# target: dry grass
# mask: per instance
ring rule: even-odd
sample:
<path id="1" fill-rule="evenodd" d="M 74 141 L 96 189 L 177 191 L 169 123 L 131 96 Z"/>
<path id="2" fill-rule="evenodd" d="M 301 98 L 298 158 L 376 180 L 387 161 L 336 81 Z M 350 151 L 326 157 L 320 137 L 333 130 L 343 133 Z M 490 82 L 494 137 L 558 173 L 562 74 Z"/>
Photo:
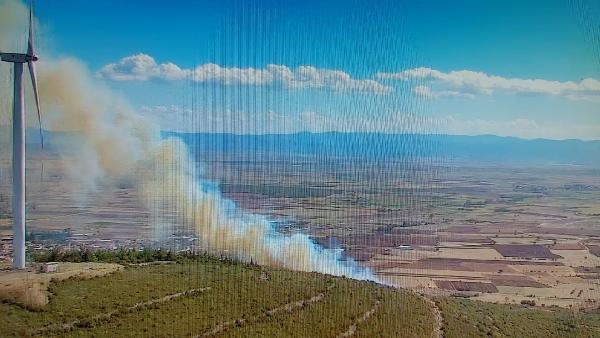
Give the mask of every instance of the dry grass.
<path id="1" fill-rule="evenodd" d="M 20 283 L 1 284 L 0 293 L 0 300 L 11 303 L 22 305 L 31 310 L 38 310 L 48 303 L 48 281 L 44 280 L 40 281 L 25 280 Z"/>
<path id="2" fill-rule="evenodd" d="M 48 289 L 50 282 L 60 281 L 73 278 L 87 279 L 106 275 L 124 269 L 121 265 L 116 264 L 98 263 L 59 263 L 58 272 L 52 273 L 40 273 L 36 272 L 31 269 L 27 271 L 6 271 L 0 272 L 0 301 L 6 302 L 14 304 L 18 304 L 32 310 L 41 310 L 48 302 L 48 298 L 49 294 Z"/>

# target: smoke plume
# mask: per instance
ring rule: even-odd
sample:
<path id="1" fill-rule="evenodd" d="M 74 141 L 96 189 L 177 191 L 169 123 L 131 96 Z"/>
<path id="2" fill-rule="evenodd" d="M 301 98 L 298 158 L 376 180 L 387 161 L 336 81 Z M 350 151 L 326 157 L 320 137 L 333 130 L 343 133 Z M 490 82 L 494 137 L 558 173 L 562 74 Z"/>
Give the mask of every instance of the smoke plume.
<path id="1" fill-rule="evenodd" d="M 324 250 L 303 234 L 285 235 L 278 233 L 271 221 L 265 217 L 247 213 L 237 208 L 233 202 L 225 198 L 209 184 L 200 178 L 196 164 L 184 143 L 176 138 L 162 139 L 158 128 L 133 109 L 124 99 L 96 80 L 82 63 L 72 58 L 50 59 L 42 54 L 38 69 L 41 104 L 47 115 L 44 120 L 45 128 L 57 131 L 75 131 L 83 140 L 77 144 L 74 159 L 69 167 L 70 175 L 77 178 L 74 182 L 86 188 L 92 189 L 99 184 L 127 179 L 131 179 L 143 202 L 151 213 L 153 225 L 159 231 L 165 219 L 164 210 L 170 211 L 174 222 L 194 232 L 198 237 L 202 248 L 212 254 L 227 256 L 242 261 L 275 266 L 304 271 L 313 271 L 362 279 L 373 279 L 369 271 L 360 269 L 350 262 L 341 262 L 339 251 Z M 13 11 L 14 16 L 25 20 L 25 10 L 21 4 L 14 1 L 5 1 L 1 6 Z M 11 92 L 12 88 L 7 87 L 3 81 L 2 92 Z M 2 30 L 0 35 L 13 30 Z M 0 41 L 10 40 L 3 36 Z"/>

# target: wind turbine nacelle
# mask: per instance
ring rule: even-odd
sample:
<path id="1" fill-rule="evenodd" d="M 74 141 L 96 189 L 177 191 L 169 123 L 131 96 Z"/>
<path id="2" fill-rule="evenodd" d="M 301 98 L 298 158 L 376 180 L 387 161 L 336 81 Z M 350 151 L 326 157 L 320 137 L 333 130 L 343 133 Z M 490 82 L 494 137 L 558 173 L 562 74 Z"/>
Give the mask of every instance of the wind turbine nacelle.
<path id="1" fill-rule="evenodd" d="M 19 53 L 0 53 L 0 58 L 2 61 L 16 63 L 26 63 L 32 61 L 37 61 L 38 57 L 35 55 L 31 55 Z"/>

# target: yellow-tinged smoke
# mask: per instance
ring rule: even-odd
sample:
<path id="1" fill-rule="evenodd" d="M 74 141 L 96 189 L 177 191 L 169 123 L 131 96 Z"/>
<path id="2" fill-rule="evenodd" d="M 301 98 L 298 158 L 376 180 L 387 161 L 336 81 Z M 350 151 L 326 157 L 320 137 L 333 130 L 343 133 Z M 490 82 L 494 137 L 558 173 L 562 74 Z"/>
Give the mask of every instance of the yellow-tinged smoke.
<path id="1" fill-rule="evenodd" d="M 44 119 L 45 126 L 55 131 L 71 132 L 76 131 L 82 142 L 69 150 L 77 150 L 77 159 L 70 168 L 70 176 L 75 177 L 88 188 L 92 188 L 105 178 L 119 178 L 131 172 L 135 164 L 146 157 L 159 138 L 158 129 L 140 116 L 121 98 L 103 86 L 95 83 L 92 76 L 81 63 L 74 59 L 63 59 L 55 61 L 40 61 L 39 70 L 39 81 L 41 104 L 49 115 Z"/>
<path id="2" fill-rule="evenodd" d="M 223 198 L 219 192 L 206 186 L 199 178 L 195 164 L 185 144 L 176 138 L 161 139 L 159 129 L 140 115 L 123 99 L 95 80 L 82 63 L 72 58 L 52 60 L 43 57 L 38 66 L 41 103 L 48 115 L 44 121 L 47 128 L 58 131 L 76 131 L 82 140 L 76 146 L 77 152 L 70 168 L 71 174 L 80 178 L 76 182 L 84 187 L 91 188 L 97 184 L 132 177 L 141 198 L 151 213 L 153 225 L 159 230 L 167 212 L 172 218 L 168 219 L 196 233 L 203 249 L 211 253 L 227 256 L 244 261 L 253 261 L 260 264 L 281 266 L 296 270 L 315 271 L 364 279 L 372 277 L 368 271 L 359 269 L 350 263 L 340 261 L 339 252 L 324 250 L 302 234 L 286 236 L 277 232 L 270 221 L 261 216 L 245 213 L 236 208 L 233 202 Z M 17 16 L 26 13 L 20 4 L 13 1 L 5 2 L 12 5 L 3 8 L 14 8 Z M 2 92 L 12 90 L 3 85 Z"/>

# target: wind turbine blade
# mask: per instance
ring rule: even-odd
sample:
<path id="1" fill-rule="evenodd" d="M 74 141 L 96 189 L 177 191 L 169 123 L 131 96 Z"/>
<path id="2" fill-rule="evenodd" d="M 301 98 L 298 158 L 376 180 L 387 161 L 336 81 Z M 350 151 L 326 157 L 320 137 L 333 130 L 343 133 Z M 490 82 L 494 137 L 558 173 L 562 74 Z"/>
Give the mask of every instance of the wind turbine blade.
<path id="1" fill-rule="evenodd" d="M 33 61 L 29 61 L 28 64 L 33 90 L 36 104 L 38 118 L 40 138 L 41 139 L 41 143 L 42 149 L 44 146 L 44 142 L 42 130 L 41 117 L 41 113 L 39 99 L 38 89 L 37 82 L 37 78 L 36 74 L 35 65 Z"/>
<path id="2" fill-rule="evenodd" d="M 29 11 L 29 27 L 28 44 L 27 55 L 32 56 L 34 55 L 33 44 L 33 22 L 32 13 L 33 1 L 30 2 Z M 31 65 L 30 68 L 31 70 Z"/>

